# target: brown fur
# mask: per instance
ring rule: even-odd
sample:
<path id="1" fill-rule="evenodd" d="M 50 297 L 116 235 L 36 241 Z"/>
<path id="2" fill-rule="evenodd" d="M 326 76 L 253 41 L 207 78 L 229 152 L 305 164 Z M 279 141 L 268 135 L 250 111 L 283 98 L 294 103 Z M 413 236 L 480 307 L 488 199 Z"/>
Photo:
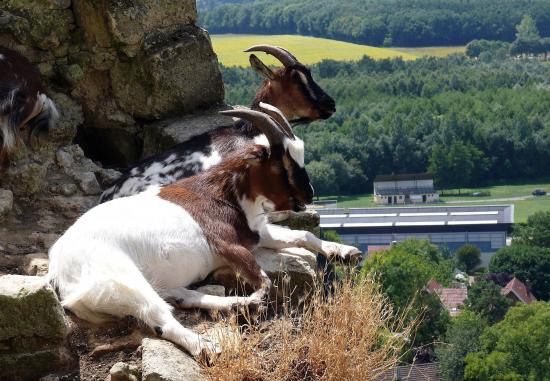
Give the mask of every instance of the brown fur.
<path id="1" fill-rule="evenodd" d="M 270 104 L 280 109 L 288 119 L 295 118 L 307 118 L 311 120 L 317 120 L 321 118 L 320 113 L 317 107 L 308 97 L 304 95 L 303 91 L 300 85 L 292 75 L 292 69 L 281 68 L 274 71 L 276 80 L 265 80 L 258 91 L 256 97 L 263 102 Z"/>
<path id="2" fill-rule="evenodd" d="M 26 129 L 27 123 L 41 112 L 41 105 L 37 104 L 38 96 L 39 93 L 46 93 L 41 81 L 40 74 L 28 60 L 20 54 L 12 50 L 6 48 L 0 47 L 0 54 L 3 58 L 0 61 L 0 102 L 5 101 L 10 95 L 13 89 L 17 89 L 16 95 L 12 106 L 0 110 L 0 120 L 10 125 L 16 138 L 16 146 L 8 148 L 14 150 L 19 143 L 20 132 Z M 7 164 L 10 152 L 4 152 L 0 144 L 0 166 Z"/>
<path id="3" fill-rule="evenodd" d="M 260 269 L 251 252 L 259 242 L 259 234 L 248 226 L 246 217 L 239 204 L 239 200 L 246 198 L 253 200 L 261 194 L 275 203 L 275 210 L 285 210 L 292 209 L 292 187 L 288 185 L 287 174 L 281 167 L 281 155 L 288 155 L 279 148 L 279 152 L 271 154 L 265 146 L 251 145 L 233 155 L 221 163 L 204 173 L 178 181 L 161 189 L 159 196 L 184 208 L 201 227 L 208 243 L 213 251 L 227 260 L 235 270 L 245 277 L 254 286 L 258 286 L 261 281 Z"/>

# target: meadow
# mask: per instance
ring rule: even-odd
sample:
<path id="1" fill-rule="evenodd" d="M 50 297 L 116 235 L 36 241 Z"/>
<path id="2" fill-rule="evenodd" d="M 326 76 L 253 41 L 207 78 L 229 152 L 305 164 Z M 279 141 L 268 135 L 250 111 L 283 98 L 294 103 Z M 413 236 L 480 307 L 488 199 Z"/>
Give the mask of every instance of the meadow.
<path id="1" fill-rule="evenodd" d="M 451 206 L 470 205 L 513 204 L 515 207 L 515 222 L 520 223 L 526 222 L 528 216 L 538 211 L 550 211 L 550 195 L 535 197 L 531 196 L 531 192 L 535 189 L 540 188 L 550 192 L 550 182 L 529 182 L 527 183 L 486 186 L 486 187 L 463 189 L 460 190 L 461 196 L 455 195 L 459 190 L 452 190 L 453 195 L 440 197 L 441 202 L 437 204 L 427 204 L 422 206 L 446 205 Z M 361 195 L 320 197 L 321 200 L 337 200 L 339 208 L 377 207 L 381 207 L 374 203 L 372 194 L 363 194 Z M 490 192 L 490 196 L 478 197 L 474 197 L 470 195 L 475 192 Z M 446 190 L 444 194 L 450 192 Z"/>
<path id="2" fill-rule="evenodd" d="M 424 56 L 444 56 L 454 53 L 464 53 L 464 47 L 433 47 L 411 48 L 382 48 L 327 39 L 296 35 L 246 35 L 224 34 L 211 36 L 213 46 L 220 63 L 227 67 L 248 66 L 248 54 L 241 53 L 250 46 L 258 44 L 269 44 L 281 46 L 296 54 L 297 58 L 304 64 L 313 64 L 326 59 L 331 59 L 339 61 L 350 61 L 359 60 L 365 55 L 378 59 L 401 57 L 405 60 L 412 60 Z M 268 65 L 280 65 L 276 59 L 262 55 L 261 59 Z"/>

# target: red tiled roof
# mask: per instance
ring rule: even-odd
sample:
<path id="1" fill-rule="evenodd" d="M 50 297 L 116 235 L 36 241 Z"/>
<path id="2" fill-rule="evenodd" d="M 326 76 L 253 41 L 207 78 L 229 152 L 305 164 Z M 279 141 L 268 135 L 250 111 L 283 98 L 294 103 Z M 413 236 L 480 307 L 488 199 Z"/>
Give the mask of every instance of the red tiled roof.
<path id="1" fill-rule="evenodd" d="M 428 293 L 432 293 L 438 290 L 442 289 L 442 287 L 436 280 L 432 278 L 427 284 L 425 288 L 425 289 Z"/>
<path id="2" fill-rule="evenodd" d="M 526 304 L 529 304 L 537 300 L 532 293 L 528 290 L 525 284 L 518 279 L 514 277 L 505 287 L 501 289 L 501 295 L 508 296 L 511 292 L 515 295 L 517 299 Z"/>
<path id="3" fill-rule="evenodd" d="M 467 296 L 467 288 L 442 288 L 437 292 L 443 305 L 449 310 L 458 307 L 463 304 Z"/>

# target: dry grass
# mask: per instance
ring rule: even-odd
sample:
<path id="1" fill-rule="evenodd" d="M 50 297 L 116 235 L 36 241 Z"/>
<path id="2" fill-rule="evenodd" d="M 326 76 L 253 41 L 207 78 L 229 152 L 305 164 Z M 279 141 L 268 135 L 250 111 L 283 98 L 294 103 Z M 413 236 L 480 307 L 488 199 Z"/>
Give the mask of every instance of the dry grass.
<path id="1" fill-rule="evenodd" d="M 285 380 L 289 381 L 338 380 L 373 380 L 384 371 L 396 364 L 404 345 L 412 330 L 412 325 L 404 326 L 402 316 L 396 316 L 387 300 L 372 282 L 365 280 L 354 282 L 349 280 L 336 287 L 333 296 L 326 298 L 319 288 L 306 304 L 297 311 L 291 311 L 286 305 L 276 318 L 258 323 L 249 323 L 238 328 L 234 318 L 231 324 L 238 334 L 221 342 L 225 352 L 205 371 L 211 380 L 250 381 L 260 381 Z"/>

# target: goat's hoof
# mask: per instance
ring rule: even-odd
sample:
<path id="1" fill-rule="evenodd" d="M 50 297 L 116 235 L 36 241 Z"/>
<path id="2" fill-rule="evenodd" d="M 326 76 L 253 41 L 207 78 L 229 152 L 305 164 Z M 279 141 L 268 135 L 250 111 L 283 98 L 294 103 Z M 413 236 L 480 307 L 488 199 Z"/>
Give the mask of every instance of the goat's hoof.
<path id="1" fill-rule="evenodd" d="M 355 247 L 347 245 L 340 244 L 332 242 L 327 242 L 324 248 L 324 251 L 328 258 L 338 260 L 345 263 L 356 263 L 361 259 L 362 253 L 360 250 Z"/>
<path id="2" fill-rule="evenodd" d="M 222 351 L 220 344 L 214 341 L 205 338 L 201 338 L 199 346 L 199 350 L 197 354 L 194 354 L 194 356 L 202 361 L 206 364 L 210 366 L 214 363 L 218 356 Z"/>

